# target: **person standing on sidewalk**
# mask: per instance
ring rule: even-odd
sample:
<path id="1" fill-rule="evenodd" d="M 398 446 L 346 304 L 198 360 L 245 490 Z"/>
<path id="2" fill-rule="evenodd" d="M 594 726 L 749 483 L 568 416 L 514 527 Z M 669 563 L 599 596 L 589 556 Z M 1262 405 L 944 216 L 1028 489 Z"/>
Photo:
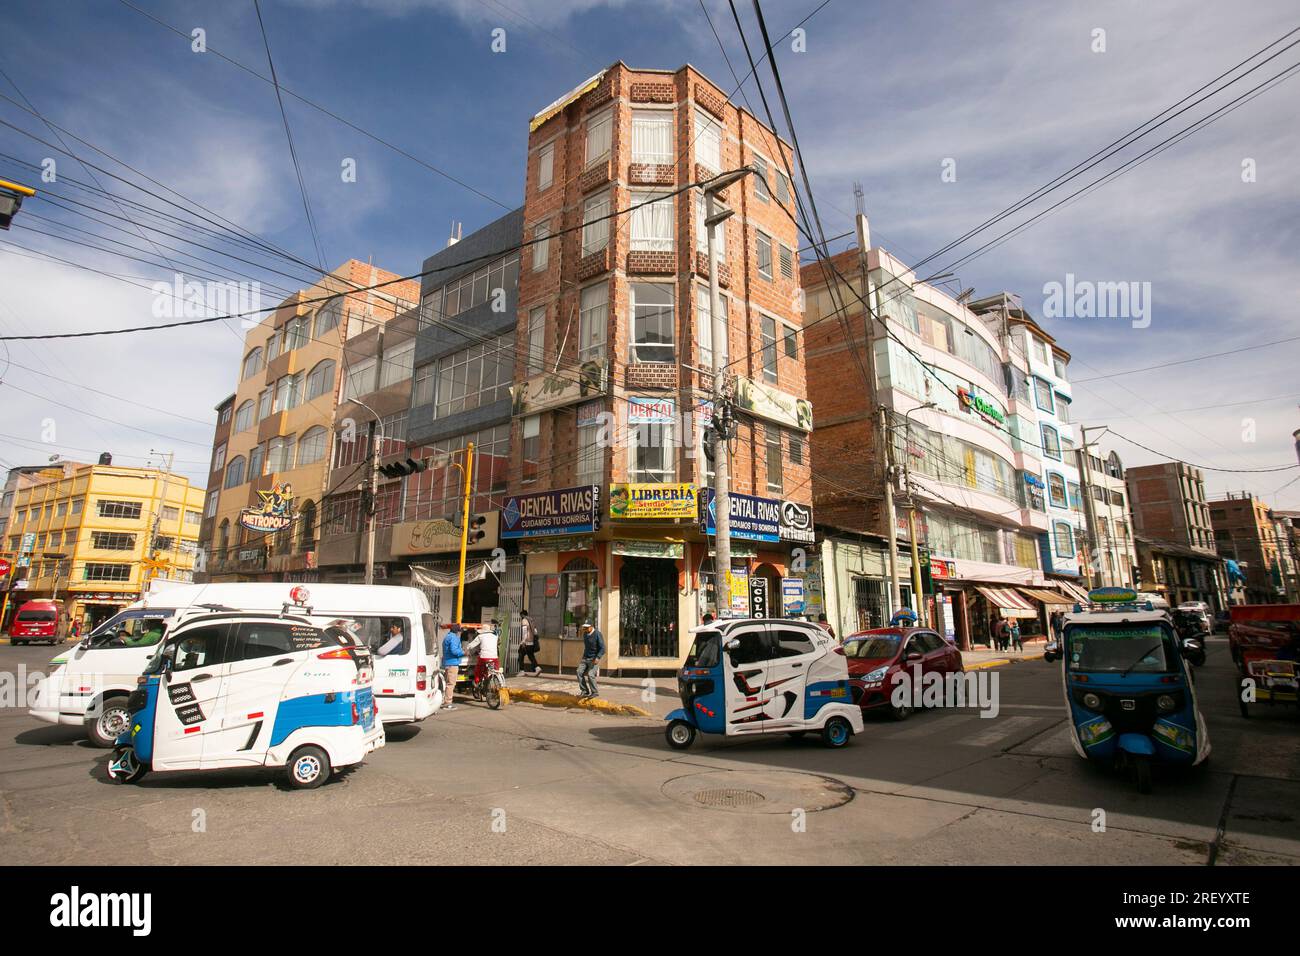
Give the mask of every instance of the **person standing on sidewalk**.
<path id="1" fill-rule="evenodd" d="M 538 647 L 538 638 L 536 628 L 529 616 L 527 611 L 521 611 L 521 641 L 518 656 L 518 668 L 522 674 L 525 670 L 524 665 L 525 659 L 530 660 L 533 676 L 541 675 L 541 669 L 536 658 L 536 651 Z"/>
<path id="2" fill-rule="evenodd" d="M 596 680 L 600 658 L 605 654 L 605 644 L 602 633 L 591 623 L 587 622 L 582 625 L 583 649 L 583 657 L 577 669 L 577 677 L 580 691 L 579 700 L 586 700 L 595 698 L 598 692 Z"/>
<path id="3" fill-rule="evenodd" d="M 1017 650 L 1023 653 L 1024 649 L 1021 634 L 1020 624 L 1018 619 L 1013 619 L 1010 623 L 1010 632 L 1011 642 Z"/>
<path id="4" fill-rule="evenodd" d="M 442 709 L 447 710 L 454 709 L 454 694 L 463 652 L 460 639 L 461 628 L 460 624 L 453 624 L 449 629 L 442 646 L 444 669 L 444 700 Z"/>

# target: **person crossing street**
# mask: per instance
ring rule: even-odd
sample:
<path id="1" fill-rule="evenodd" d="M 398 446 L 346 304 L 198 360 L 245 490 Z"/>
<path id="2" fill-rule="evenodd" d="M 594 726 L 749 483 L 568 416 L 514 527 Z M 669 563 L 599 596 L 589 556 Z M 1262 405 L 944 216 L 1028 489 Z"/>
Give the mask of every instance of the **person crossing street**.
<path id="1" fill-rule="evenodd" d="M 579 700 L 586 700 L 596 698 L 598 691 L 596 680 L 598 673 L 599 660 L 605 653 L 605 642 L 601 633 L 591 622 L 582 624 L 583 657 L 577 669 L 577 677 L 580 691 Z"/>

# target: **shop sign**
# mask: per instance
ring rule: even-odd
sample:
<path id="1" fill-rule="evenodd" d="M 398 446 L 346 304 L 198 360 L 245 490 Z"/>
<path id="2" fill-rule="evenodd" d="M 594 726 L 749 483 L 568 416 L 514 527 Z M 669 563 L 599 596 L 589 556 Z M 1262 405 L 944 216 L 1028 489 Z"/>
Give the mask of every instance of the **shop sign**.
<path id="1" fill-rule="evenodd" d="M 22 536 L 20 551 L 25 552 L 33 552 L 36 539 L 36 533 L 27 533 Z"/>
<path id="2" fill-rule="evenodd" d="M 733 569 L 729 576 L 730 616 L 735 617 L 744 617 L 749 615 L 749 576 L 748 569 L 742 568 L 740 569 Z"/>
<path id="3" fill-rule="evenodd" d="M 512 389 L 514 415 L 525 416 L 578 403 L 597 395 L 606 394 L 608 381 L 608 364 L 603 362 L 587 361 L 578 366 L 576 378 L 568 373 L 543 373 L 532 376 Z"/>
<path id="4" fill-rule="evenodd" d="M 753 545 L 738 541 L 731 542 L 730 553 L 732 558 L 748 558 L 757 556 L 757 547 Z M 708 553 L 711 558 L 716 558 L 716 548 L 711 545 Z"/>
<path id="5" fill-rule="evenodd" d="M 787 500 L 781 503 L 780 522 L 780 540 L 804 543 L 813 543 L 815 538 L 812 512 L 811 507 Z"/>
<path id="6" fill-rule="evenodd" d="M 587 485 L 553 491 L 541 492 L 508 497 L 501 511 L 500 538 L 505 539 L 522 538 L 541 535 L 558 535 L 592 533 L 598 528 L 599 486 Z"/>
<path id="7" fill-rule="evenodd" d="M 294 497 L 291 483 L 275 483 L 270 491 L 258 491 L 262 501 L 258 506 L 243 509 L 240 513 L 239 523 L 250 531 L 265 533 L 278 532 L 291 526 L 296 517 L 292 510 Z"/>
<path id="8" fill-rule="evenodd" d="M 20 568 L 30 567 L 31 563 L 31 556 L 28 554 L 22 554 L 17 561 L 17 566 Z"/>
<path id="9" fill-rule="evenodd" d="M 735 406 L 739 410 L 769 421 L 806 432 L 811 432 L 813 423 L 811 403 L 770 386 L 744 377 L 737 377 Z"/>
<path id="10" fill-rule="evenodd" d="M 520 552 L 524 554 L 550 553 L 588 550 L 594 547 L 594 539 L 588 536 L 563 536 L 558 535 L 533 538 L 527 538 L 520 540 L 519 545 Z"/>
<path id="11" fill-rule="evenodd" d="M 957 392 L 959 401 L 964 410 L 975 413 L 992 424 L 1001 425 L 1005 424 L 1005 417 L 1002 412 L 991 403 L 968 390 L 960 387 Z"/>
<path id="12" fill-rule="evenodd" d="M 613 520 L 650 520 L 691 519 L 696 517 L 698 509 L 698 493 L 695 485 L 688 483 L 619 483 L 610 486 L 609 514 Z"/>
<path id="13" fill-rule="evenodd" d="M 930 571 L 932 579 L 952 579 L 957 576 L 956 563 L 953 561 L 932 557 L 929 559 Z"/>
<path id="14" fill-rule="evenodd" d="M 641 425 L 673 424 L 676 416 L 675 401 L 670 398 L 660 398 L 628 397 L 627 423 L 629 427 Z"/>
<path id="15" fill-rule="evenodd" d="M 545 589 L 544 593 L 547 598 L 555 598 L 559 596 L 560 590 L 560 576 L 557 574 L 545 575 Z"/>
<path id="16" fill-rule="evenodd" d="M 601 416 L 604 411 L 604 401 L 597 400 L 583 403 L 577 407 L 577 427 L 597 425 L 601 423 Z"/>
<path id="17" fill-rule="evenodd" d="M 462 531 L 451 521 L 442 518 L 425 521 L 405 522 L 394 525 L 392 531 L 391 554 L 404 556 L 459 551 Z M 482 538 L 470 546 L 471 550 L 491 549 L 497 547 L 500 517 L 497 511 L 481 513 L 486 522 L 478 529 L 485 533 Z"/>
<path id="18" fill-rule="evenodd" d="M 749 601 L 750 615 L 755 618 L 769 618 L 768 587 L 768 578 L 756 575 L 749 580 Z"/>
<path id="19" fill-rule="evenodd" d="M 10 562 L 0 558 L 0 577 L 8 575 L 11 569 Z"/>
<path id="20" fill-rule="evenodd" d="M 779 542 L 780 536 L 781 502 L 772 499 L 733 493 L 728 494 L 730 518 L 730 533 L 731 537 L 768 542 Z M 708 488 L 706 495 L 701 496 L 700 515 L 701 531 L 708 535 L 716 535 L 714 491 Z"/>
<path id="21" fill-rule="evenodd" d="M 782 610 L 785 615 L 806 613 L 805 582 L 800 578 L 784 578 L 781 583 L 782 597 Z"/>
<path id="22" fill-rule="evenodd" d="M 684 543 L 678 542 L 631 540 L 613 540 L 612 545 L 613 553 L 626 556 L 671 559 L 684 559 Z"/>

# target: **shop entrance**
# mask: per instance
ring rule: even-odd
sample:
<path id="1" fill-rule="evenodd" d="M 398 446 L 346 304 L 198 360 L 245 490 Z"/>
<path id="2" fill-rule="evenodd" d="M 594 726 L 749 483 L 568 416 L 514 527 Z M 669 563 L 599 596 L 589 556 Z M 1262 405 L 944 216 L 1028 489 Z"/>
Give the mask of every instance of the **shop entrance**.
<path id="1" fill-rule="evenodd" d="M 678 609 L 677 567 L 675 561 L 649 558 L 625 557 L 620 572 L 620 656 L 624 658 L 635 657 L 678 657 L 679 643 L 677 627 Z"/>

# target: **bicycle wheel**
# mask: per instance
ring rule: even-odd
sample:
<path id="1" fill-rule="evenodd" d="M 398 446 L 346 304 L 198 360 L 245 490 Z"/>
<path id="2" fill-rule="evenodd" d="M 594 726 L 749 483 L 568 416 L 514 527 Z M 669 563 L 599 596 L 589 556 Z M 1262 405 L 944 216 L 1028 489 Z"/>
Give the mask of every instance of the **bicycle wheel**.
<path id="1" fill-rule="evenodd" d="M 487 679 L 485 683 L 484 695 L 489 708 L 495 710 L 500 708 L 502 704 L 502 683 L 500 678 L 496 673 L 492 673 Z"/>

